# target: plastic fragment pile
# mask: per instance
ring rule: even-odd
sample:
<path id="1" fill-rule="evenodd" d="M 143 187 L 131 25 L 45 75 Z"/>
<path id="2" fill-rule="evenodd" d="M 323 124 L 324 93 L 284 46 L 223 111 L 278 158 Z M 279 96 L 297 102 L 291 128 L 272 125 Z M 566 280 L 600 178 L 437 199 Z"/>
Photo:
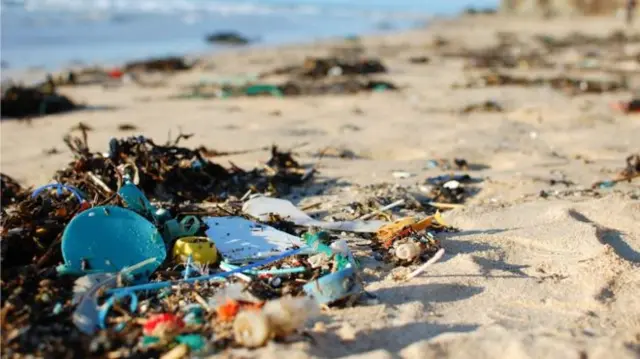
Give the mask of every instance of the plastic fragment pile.
<path id="1" fill-rule="evenodd" d="M 382 254 L 385 260 L 400 265 L 417 264 L 432 257 L 441 247 L 432 232 L 448 229 L 438 214 L 423 219 L 405 218 L 395 222 L 352 220 L 329 222 L 313 219 L 287 201 L 263 195 L 277 195 L 310 178 L 313 172 L 305 169 L 288 153 L 272 148 L 272 157 L 261 170 L 244 171 L 236 167 L 228 169 L 209 161 L 200 151 L 178 146 L 179 139 L 163 146 L 143 137 L 110 140 L 108 154 L 89 151 L 85 132 L 82 138 L 65 139 L 76 159 L 55 175 L 56 182 L 36 189 L 23 189 L 10 177 L 2 175 L 2 309 L 3 351 L 9 356 L 31 353 L 39 356 L 116 357 L 156 357 L 169 353 L 178 357 L 191 353 L 208 354 L 234 347 L 257 348 L 272 340 L 299 340 L 307 322 L 319 314 L 322 307 L 357 306 L 364 291 L 359 262 L 340 233 L 353 232 L 373 239 L 372 248 Z M 248 199 L 247 190 L 261 194 Z"/>
<path id="2" fill-rule="evenodd" d="M 344 59 L 332 57 L 330 58 L 307 58 L 303 64 L 278 68 L 254 77 L 248 77 L 243 81 L 216 82 L 212 83 L 204 82 L 188 87 L 188 92 L 176 96 L 176 98 L 224 98 L 246 96 L 268 96 L 279 97 L 308 96 L 328 94 L 353 94 L 361 92 L 380 92 L 399 89 L 396 85 L 391 82 L 370 77 L 371 75 L 383 73 L 387 71 L 385 66 L 377 59 Z M 268 81 L 272 76 L 287 77 L 284 81 Z"/>

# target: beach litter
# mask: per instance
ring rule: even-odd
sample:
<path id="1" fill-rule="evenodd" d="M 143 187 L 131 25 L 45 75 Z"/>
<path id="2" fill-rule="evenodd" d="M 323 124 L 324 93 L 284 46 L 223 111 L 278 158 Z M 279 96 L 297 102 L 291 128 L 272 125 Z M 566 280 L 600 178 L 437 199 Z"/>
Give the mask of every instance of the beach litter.
<path id="1" fill-rule="evenodd" d="M 241 85 L 229 84 L 199 84 L 188 87 L 186 92 L 169 97 L 175 99 L 202 99 L 219 98 L 221 99 L 239 97 L 286 97 L 313 96 L 335 94 L 354 94 L 364 92 L 375 92 L 394 91 L 400 88 L 391 82 L 387 81 L 366 79 L 336 77 L 331 79 L 318 81 L 302 80 L 291 80 L 274 84 L 263 82 L 253 82 Z"/>
<path id="2" fill-rule="evenodd" d="M 269 216 L 274 214 L 299 226 L 311 227 L 315 227 L 327 230 L 344 231 L 364 233 L 373 233 L 382 225 L 386 223 L 385 221 L 362 221 L 364 220 L 325 222 L 314 219 L 296 207 L 289 201 L 281 199 L 259 196 L 251 199 L 244 204 L 243 211 L 248 214 L 263 221 L 268 220 Z"/>
<path id="3" fill-rule="evenodd" d="M 467 174 L 461 174 L 459 175 L 444 175 L 428 178 L 426 181 L 431 187 L 427 190 L 433 202 L 453 204 L 462 204 L 471 196 L 477 192 L 478 188 L 473 185 L 482 181 L 480 178 L 474 178 Z"/>
<path id="4" fill-rule="evenodd" d="M 469 89 L 502 86 L 522 86 L 526 87 L 541 86 L 549 86 L 554 89 L 565 93 L 571 95 L 585 94 L 589 93 L 594 94 L 599 94 L 611 92 L 619 92 L 628 90 L 628 85 L 625 80 L 609 79 L 600 78 L 596 79 L 588 78 L 574 78 L 565 76 L 549 77 L 523 77 L 495 72 L 472 78 L 464 85 L 456 84 L 452 85 L 452 88 L 465 88 Z"/>
<path id="5" fill-rule="evenodd" d="M 371 58 L 347 59 L 335 57 L 321 58 L 307 57 L 301 65 L 293 65 L 279 68 L 260 74 L 262 78 L 275 75 L 288 75 L 292 77 L 319 79 L 326 77 L 331 77 L 355 75 L 367 75 L 383 73 L 387 72 L 387 68 L 379 59 Z"/>
<path id="6" fill-rule="evenodd" d="M 271 147 L 271 158 L 259 168 L 247 172 L 233 165 L 229 169 L 210 161 L 203 153 L 206 149 L 189 149 L 178 144 L 190 135 L 183 134 L 163 145 L 141 136 L 109 140 L 107 153 L 92 152 L 88 147 L 87 128 L 79 126 L 80 135 L 64 138 L 75 159 L 55 174 L 56 182 L 33 190 L 23 188 L 10 177 L 2 175 L 3 206 L 2 227 L 2 330 L 12 335 L 3 336 L 2 345 L 9 355 L 32 353 L 45 356 L 66 353 L 83 356 L 165 357 L 214 353 L 233 347 L 257 348 L 273 340 L 295 338 L 320 311 L 361 304 L 365 286 L 359 261 L 347 236 L 372 238 L 371 247 L 393 265 L 417 266 L 437 253 L 441 246 L 433 234 L 452 229 L 445 225 L 439 213 L 422 219 L 408 218 L 397 221 L 368 220 L 375 217 L 390 217 L 389 211 L 398 208 L 423 208 L 409 193 L 367 208 L 367 213 L 354 213 L 354 219 L 339 221 L 316 220 L 287 200 L 272 197 L 310 180 L 315 170 L 303 167 L 290 153 Z"/>
<path id="7" fill-rule="evenodd" d="M 591 188 L 599 188 L 604 189 L 613 187 L 617 184 L 623 182 L 630 182 L 636 178 L 640 178 L 640 154 L 632 154 L 625 159 L 626 167 L 617 174 L 611 180 L 600 181 L 593 184 Z"/>
<path id="8" fill-rule="evenodd" d="M 633 99 L 629 101 L 626 101 L 614 102 L 610 104 L 610 107 L 614 110 L 622 112 L 626 114 L 631 114 L 640 112 L 640 99 Z"/>
<path id="9" fill-rule="evenodd" d="M 181 57 L 169 56 L 171 57 L 155 58 L 145 60 L 133 61 L 127 63 L 122 67 L 121 71 L 126 72 L 166 72 L 170 73 L 175 72 L 189 70 L 195 65 Z"/>

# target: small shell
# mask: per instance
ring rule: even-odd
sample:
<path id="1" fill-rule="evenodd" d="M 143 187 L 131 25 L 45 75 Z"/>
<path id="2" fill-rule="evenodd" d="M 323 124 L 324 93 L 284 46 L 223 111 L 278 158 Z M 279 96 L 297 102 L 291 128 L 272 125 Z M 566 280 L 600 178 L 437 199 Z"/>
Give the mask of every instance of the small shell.
<path id="1" fill-rule="evenodd" d="M 250 348 L 254 348 L 262 346 L 270 339 L 271 335 L 270 327 L 268 317 L 261 312 L 255 311 L 242 311 L 237 315 L 233 325 L 233 330 L 235 341 L 241 345 Z"/>
<path id="2" fill-rule="evenodd" d="M 319 312 L 319 307 L 313 299 L 306 297 L 296 298 L 288 297 L 284 297 L 280 299 L 267 302 L 262 310 L 268 318 L 274 333 L 277 337 L 284 337 L 294 332 L 303 326 L 306 320 L 318 314 Z"/>
<path id="3" fill-rule="evenodd" d="M 419 245 L 413 242 L 410 242 L 399 245 L 395 250 L 395 254 L 398 259 L 410 261 L 414 259 L 420 255 L 421 249 Z"/>

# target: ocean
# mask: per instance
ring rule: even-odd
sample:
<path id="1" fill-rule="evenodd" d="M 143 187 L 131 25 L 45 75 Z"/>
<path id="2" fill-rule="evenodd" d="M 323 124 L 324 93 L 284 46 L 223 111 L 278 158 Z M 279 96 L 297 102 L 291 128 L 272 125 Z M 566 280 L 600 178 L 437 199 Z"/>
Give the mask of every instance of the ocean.
<path id="1" fill-rule="evenodd" d="M 424 26 L 432 16 L 454 15 L 470 5 L 480 8 L 496 7 L 498 0 L 478 0 L 474 1 L 454 0 L 1 0 L 1 59 L 3 68 L 16 69 L 37 68 L 54 69 L 73 65 L 112 64 L 134 59 L 171 55 L 195 55 L 212 53 L 225 47 L 207 44 L 204 39 L 207 34 L 218 31 L 234 31 L 255 40 L 255 46 L 304 42 L 319 39 L 377 33 Z"/>

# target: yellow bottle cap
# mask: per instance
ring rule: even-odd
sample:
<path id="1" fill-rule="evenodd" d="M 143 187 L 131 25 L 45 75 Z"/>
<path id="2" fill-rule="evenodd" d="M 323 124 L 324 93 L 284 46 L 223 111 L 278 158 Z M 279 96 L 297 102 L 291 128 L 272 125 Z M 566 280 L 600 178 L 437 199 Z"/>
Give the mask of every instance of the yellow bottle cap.
<path id="1" fill-rule="evenodd" d="M 190 254 L 194 262 L 202 265 L 215 263 L 217 260 L 217 250 L 214 243 L 208 237 L 198 237 L 192 236 L 190 237 L 184 237 L 177 240 L 173 248 L 173 257 L 181 260 L 185 262 Z"/>

